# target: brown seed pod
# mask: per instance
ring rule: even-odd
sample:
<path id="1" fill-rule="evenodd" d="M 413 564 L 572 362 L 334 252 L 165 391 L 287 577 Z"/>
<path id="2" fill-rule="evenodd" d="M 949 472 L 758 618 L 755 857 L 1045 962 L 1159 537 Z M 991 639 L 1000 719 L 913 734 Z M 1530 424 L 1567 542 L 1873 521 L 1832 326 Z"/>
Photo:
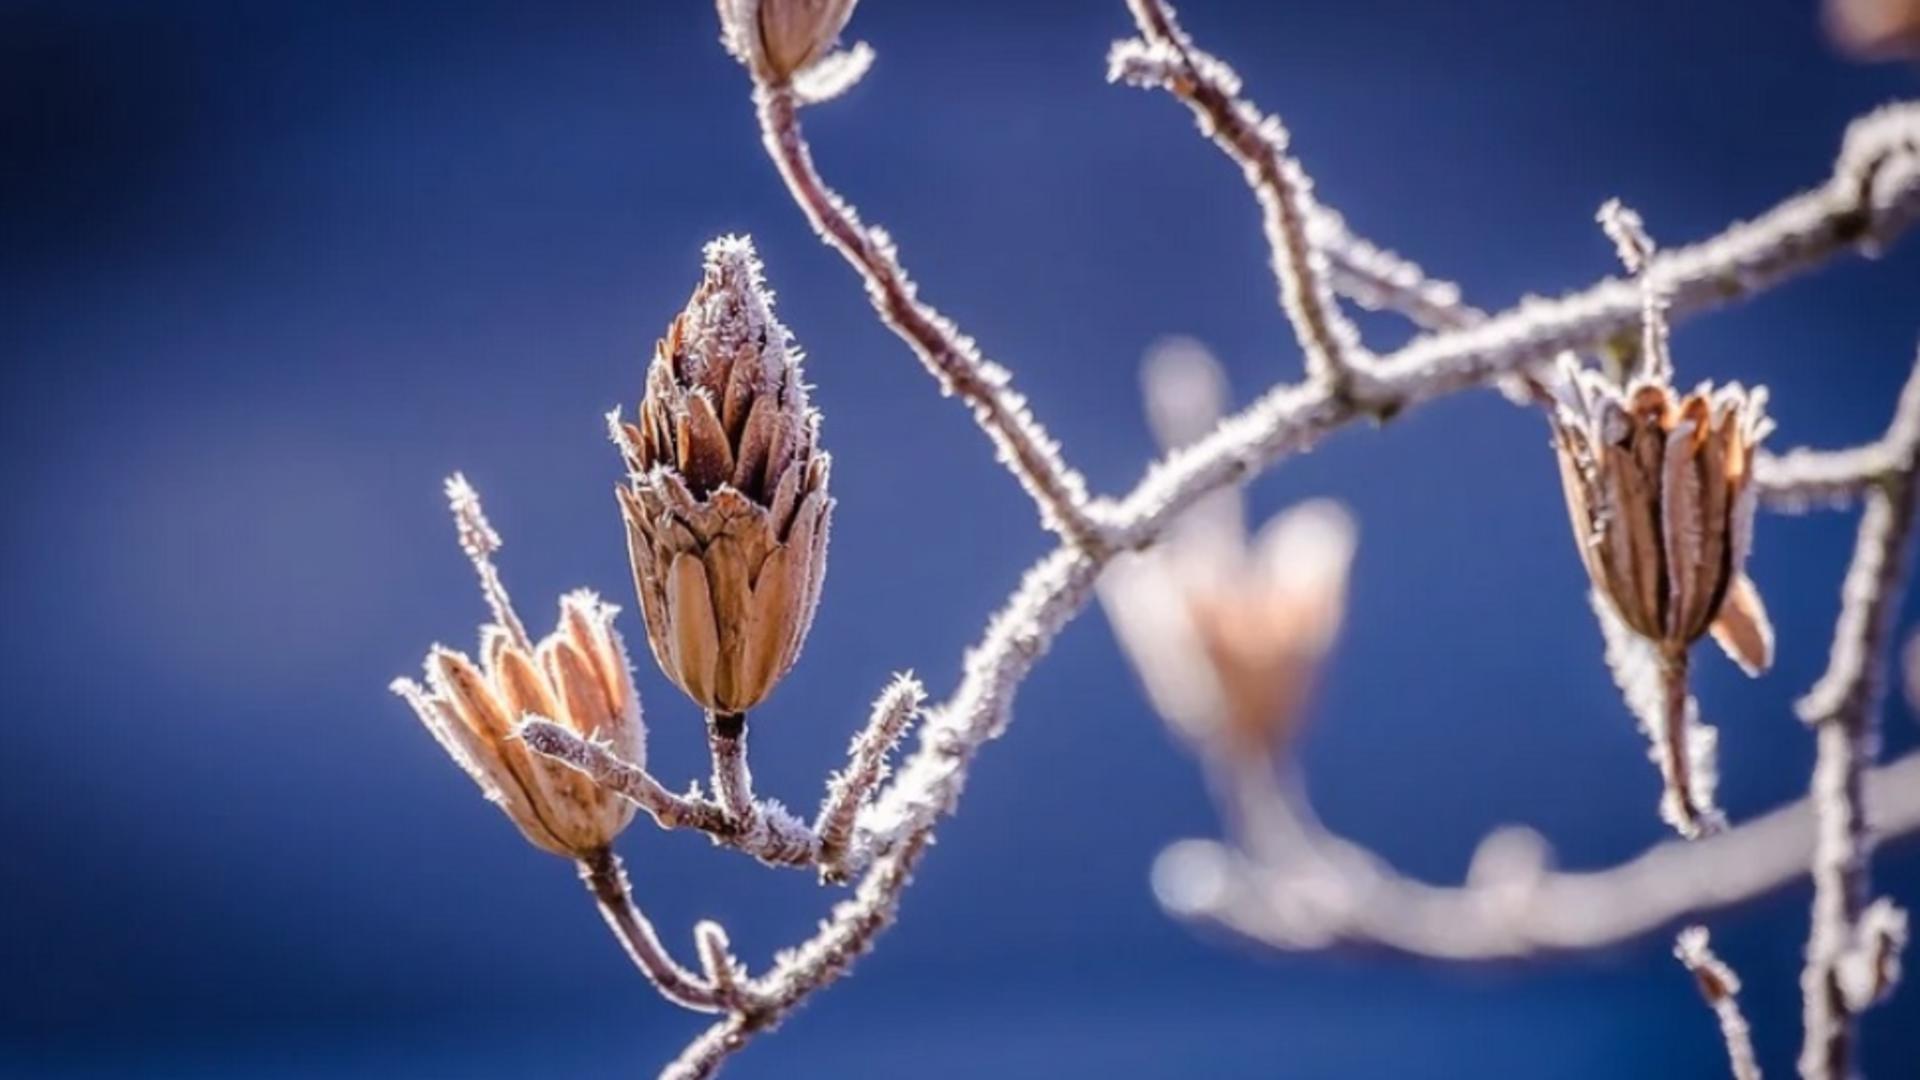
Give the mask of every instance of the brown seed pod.
<path id="1" fill-rule="evenodd" d="M 1745 671 L 1756 675 L 1772 664 L 1773 633 L 1758 592 L 1744 572 L 1754 513 L 1752 470 L 1756 446 L 1773 427 L 1765 414 L 1765 391 L 1731 384 L 1716 390 L 1707 383 L 1681 397 L 1662 379 L 1638 377 L 1623 390 L 1597 373 L 1567 366 L 1553 401 L 1552 424 L 1569 513 L 1582 561 L 1593 583 L 1632 631 L 1670 651 L 1683 649 L 1708 632 Z"/>
<path id="2" fill-rule="evenodd" d="M 705 278 L 655 350 L 636 424 L 611 420 L 630 475 L 619 493 L 636 585 L 653 653 L 667 675 L 703 708 L 720 715 L 741 714 L 764 699 L 798 657 L 819 599 L 833 501 L 828 491 L 830 457 L 816 447 L 820 415 L 809 404 L 796 349 L 776 317 L 750 240 L 729 236 L 707 246 Z"/>

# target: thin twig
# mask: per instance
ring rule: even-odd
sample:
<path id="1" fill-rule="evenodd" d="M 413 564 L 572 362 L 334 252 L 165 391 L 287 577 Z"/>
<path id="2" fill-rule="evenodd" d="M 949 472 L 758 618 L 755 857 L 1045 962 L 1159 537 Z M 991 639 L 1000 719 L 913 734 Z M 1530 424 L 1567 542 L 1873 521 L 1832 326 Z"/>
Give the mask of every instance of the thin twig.
<path id="1" fill-rule="evenodd" d="M 746 982 L 742 966 L 733 954 L 727 933 L 721 924 L 709 920 L 698 923 L 694 929 L 694 937 L 701 959 L 705 981 L 713 990 L 715 997 L 731 1011 L 737 1013 L 751 1012 L 761 1006 Z"/>
<path id="2" fill-rule="evenodd" d="M 665 998 L 687 1009 L 704 1012 L 718 1012 L 725 1007 L 715 988 L 676 963 L 664 948 L 651 924 L 635 904 L 625 872 L 618 858 L 610 850 L 603 849 L 581 859 L 580 875 L 594 896 L 609 926 L 637 967 Z"/>
<path id="3" fill-rule="evenodd" d="M 705 1080 L 717 1074 L 726 1061 L 756 1034 L 773 1029 L 806 996 L 840 979 L 896 916 L 899 901 L 930 838 L 921 834 L 876 863 L 852 899 L 838 906 L 816 935 L 779 957 L 769 974 L 753 982 L 750 991 L 758 1007 L 752 1012 L 736 1012 L 699 1035 L 660 1075 L 660 1080 Z"/>
<path id="4" fill-rule="evenodd" d="M 1063 461 L 1058 446 L 1011 385 L 1011 373 L 982 356 L 974 342 L 941 313 L 918 299 L 916 287 L 901 265 L 894 242 L 883 230 L 864 225 L 854 208 L 828 186 L 815 168 L 799 119 L 799 104 L 791 87 L 756 85 L 754 96 L 764 144 L 795 199 L 822 239 L 843 255 L 865 282 L 870 299 L 881 320 L 909 345 L 946 393 L 958 394 L 970 407 L 977 422 L 993 441 L 1000 457 L 1033 496 L 1048 527 L 1079 546 L 1098 551 L 1105 546 L 1104 529 L 1089 513 L 1084 479 Z"/>
<path id="5" fill-rule="evenodd" d="M 533 645 L 524 624 L 515 611 L 500 574 L 492 558 L 502 547 L 501 537 L 486 517 L 479 495 L 462 473 L 455 472 L 445 483 L 445 491 L 455 522 L 459 544 L 474 568 L 479 579 L 483 596 L 497 625 L 505 631 L 514 645 L 524 652 L 532 653 Z"/>
<path id="6" fill-rule="evenodd" d="M 1460 330 L 1485 320 L 1487 313 L 1464 302 L 1457 284 L 1431 277 L 1417 264 L 1350 231 L 1341 215 L 1325 206 L 1316 206 L 1308 222 L 1308 240 L 1325 254 L 1330 264 L 1330 283 L 1335 291 L 1368 309 L 1398 312 L 1426 331 Z"/>
<path id="7" fill-rule="evenodd" d="M 1762 1074 L 1753 1048 L 1750 1027 L 1741 1010 L 1737 996 L 1742 986 L 1735 972 L 1712 951 L 1707 930 L 1701 926 L 1692 926 L 1682 931 L 1676 940 L 1675 955 L 1695 978 L 1703 998 L 1716 1015 L 1725 1041 L 1734 1080 L 1761 1080 Z"/>
<path id="8" fill-rule="evenodd" d="M 1842 977 L 1851 953 L 1860 946 L 1862 917 L 1871 900 L 1870 854 L 1873 839 L 1862 795 L 1864 777 L 1879 749 L 1879 720 L 1894 617 L 1898 610 L 1916 499 L 1915 461 L 1920 445 L 1920 362 L 1916 361 L 1884 443 L 1903 465 L 1868 494 L 1853 557 L 1842 587 L 1842 605 L 1827 671 L 1798 706 L 1799 715 L 1815 729 L 1817 752 L 1811 792 L 1819 827 L 1813 860 L 1814 902 L 1803 982 L 1805 1041 L 1799 1067 L 1806 1080 L 1849 1080 L 1855 1073 L 1858 1002 L 1850 1000 Z"/>
<path id="9" fill-rule="evenodd" d="M 887 760 L 910 722 L 926 701 L 924 687 L 909 673 L 897 676 L 876 701 L 868 725 L 855 738 L 849 752 L 849 764 L 844 771 L 831 778 L 827 794 L 813 829 L 819 840 L 819 861 L 829 879 L 842 879 L 857 860 L 849 860 L 857 816 L 877 786 L 887 777 Z"/>
<path id="10" fill-rule="evenodd" d="M 1203 133 L 1240 166 L 1260 206 L 1281 302 L 1303 351 L 1309 376 L 1343 392 L 1354 367 L 1366 361 L 1357 332 L 1334 300 L 1328 256 L 1309 237 L 1314 212 L 1311 180 L 1288 151 L 1289 133 L 1277 117 L 1266 115 L 1239 97 L 1240 79 L 1228 65 L 1196 47 L 1179 25 L 1170 5 L 1158 0 L 1128 0 L 1143 39 L 1118 43 L 1110 54 L 1109 79 L 1166 89 L 1190 107 Z"/>
<path id="11" fill-rule="evenodd" d="M 1690 735 L 1697 729 L 1690 714 L 1693 707 L 1688 681 L 1689 659 L 1686 647 L 1663 647 L 1659 649 L 1658 676 L 1662 693 L 1657 711 L 1655 745 L 1666 791 L 1665 815 L 1684 837 L 1693 838 L 1715 831 L 1722 826 L 1704 777 L 1696 776 L 1694 739 Z"/>

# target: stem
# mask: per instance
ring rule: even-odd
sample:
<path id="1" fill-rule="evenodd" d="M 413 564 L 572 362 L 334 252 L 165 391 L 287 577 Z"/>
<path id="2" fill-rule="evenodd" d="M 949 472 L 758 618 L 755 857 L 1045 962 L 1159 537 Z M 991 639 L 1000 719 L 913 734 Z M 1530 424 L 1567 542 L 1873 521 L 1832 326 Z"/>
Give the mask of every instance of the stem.
<path id="1" fill-rule="evenodd" d="M 1688 742 L 1688 682 L 1689 656 L 1685 645 L 1661 644 L 1660 649 L 1660 676 L 1663 696 L 1660 715 L 1661 729 L 1657 734 L 1668 798 L 1673 804 L 1673 824 L 1690 839 L 1701 834 L 1709 825 L 1701 814 Z"/>
<path id="2" fill-rule="evenodd" d="M 1702 926 L 1694 926 L 1681 931 L 1676 944 L 1675 955 L 1695 978 L 1703 998 L 1714 1013 L 1720 1026 L 1734 1080 L 1762 1080 L 1762 1074 L 1752 1043 L 1751 1028 L 1742 1011 L 1738 999 L 1741 983 L 1736 973 L 1711 950 L 1707 929 Z"/>
<path id="3" fill-rule="evenodd" d="M 623 866 L 610 849 L 602 847 L 586 854 L 579 859 L 580 875 L 595 898 L 608 925 L 633 962 L 665 998 L 685 1008 L 703 1012 L 720 1012 L 725 1008 L 712 988 L 672 959 L 660 941 L 651 923 L 635 904 Z"/>
<path id="4" fill-rule="evenodd" d="M 757 808 L 753 795 L 750 769 L 747 762 L 746 713 L 710 712 L 708 716 L 708 740 L 712 763 L 712 780 L 716 797 L 729 817 L 735 830 L 743 834 L 751 832 L 757 815 Z"/>

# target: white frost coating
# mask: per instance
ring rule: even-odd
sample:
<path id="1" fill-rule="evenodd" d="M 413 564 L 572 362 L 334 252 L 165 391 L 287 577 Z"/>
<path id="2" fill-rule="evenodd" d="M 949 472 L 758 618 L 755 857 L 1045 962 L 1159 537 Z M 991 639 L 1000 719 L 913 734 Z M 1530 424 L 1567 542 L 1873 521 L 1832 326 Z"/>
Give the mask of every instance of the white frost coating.
<path id="1" fill-rule="evenodd" d="M 830 54 L 796 74 L 793 81 L 794 91 L 803 104 L 812 105 L 823 103 L 844 94 L 866 76 L 876 58 L 874 50 L 862 41 L 850 47 Z"/>
<path id="2" fill-rule="evenodd" d="M 708 243 L 703 257 L 709 282 L 715 285 L 693 313 L 695 318 L 683 340 L 686 346 L 684 375 L 689 382 L 699 382 L 710 365 L 734 363 L 742 354 L 759 357 L 761 386 L 770 391 L 781 386 L 787 367 L 802 360 L 794 351 L 792 335 L 773 313 L 774 293 L 765 281 L 763 266 L 749 236 L 729 234 Z M 804 386 L 797 378 L 792 384 L 802 394 L 800 409 L 805 410 Z"/>

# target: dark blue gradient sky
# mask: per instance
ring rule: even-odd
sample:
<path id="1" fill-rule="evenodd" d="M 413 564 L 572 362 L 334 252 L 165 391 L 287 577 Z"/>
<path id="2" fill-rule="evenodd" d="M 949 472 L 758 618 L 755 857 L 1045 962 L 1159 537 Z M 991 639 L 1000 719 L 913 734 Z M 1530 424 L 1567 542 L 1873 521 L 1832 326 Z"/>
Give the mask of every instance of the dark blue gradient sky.
<path id="1" fill-rule="evenodd" d="M 0 642 L 10 699 L 0 737 L 0 1073 L 25 1076 L 645 1076 L 696 1029 L 627 971 L 566 865 L 523 844 L 383 687 L 437 639 L 468 647 L 482 610 L 441 509 L 439 478 L 466 469 L 508 540 L 504 568 L 524 610 L 543 624 L 561 590 L 588 583 L 630 602 L 602 412 L 637 397 L 646 350 L 697 279 L 700 244 L 717 232 L 751 231 L 809 359 L 841 501 L 827 591 L 806 657 L 755 723 L 762 789 L 807 806 L 888 672 L 911 666 L 944 692 L 968 640 L 1046 541 L 962 410 L 943 400 L 787 202 L 754 137 L 744 86 L 701 2 L 13 2 L 0 4 Z M 737 1065 L 738 1077 L 826 1076 L 1703 1077 L 1722 1069 L 1717 1033 L 1661 938 L 1544 968 L 1452 970 L 1361 956 L 1256 958 L 1168 923 L 1145 888 L 1156 850 L 1214 827 L 1197 775 L 1143 706 L 1098 615 L 1066 633 L 981 767 L 880 952 Z M 1324 196 L 1364 232 L 1458 278 L 1483 306 L 1577 286 L 1614 269 L 1592 211 L 1619 194 L 1669 243 L 1694 239 L 1824 177 L 1847 118 L 1918 87 L 1912 69 L 1854 67 L 1829 54 L 1806 3 L 1190 2 L 1189 20 L 1287 120 Z M 1129 484 L 1150 455 L 1134 370 L 1148 340 L 1185 331 L 1216 346 L 1243 397 L 1298 370 L 1241 181 L 1169 100 L 1102 84 L 1105 45 L 1127 28 L 1120 0 L 869 1 L 854 29 L 881 52 L 868 83 L 810 118 L 823 169 L 897 236 L 926 290 L 1007 365 L 1098 487 Z M 1653 771 L 1603 668 L 1540 419 L 1479 393 L 1336 439 L 1254 487 L 1262 514 L 1310 494 L 1348 499 L 1363 526 L 1351 617 L 1303 752 L 1323 816 L 1416 874 L 1453 880 L 1490 826 L 1519 820 L 1552 835 L 1566 865 L 1602 865 L 1660 838 Z M 1676 334 L 1682 376 L 1762 380 L 1774 388 L 1780 445 L 1856 442 L 1878 433 L 1915 346 L 1920 245 L 1854 261 Z M 1746 816 L 1802 790 L 1811 748 L 1788 706 L 1822 668 L 1851 517 L 1763 518 L 1753 565 L 1781 629 L 1781 662 L 1758 682 L 1703 656 L 1697 685 L 1726 745 L 1725 802 Z M 622 841 L 643 897 L 674 942 L 712 915 L 756 961 L 808 931 L 832 897 L 816 886 L 637 824 Z M 1746 978 L 1761 1053 L 1783 1075 L 1796 1045 L 1804 888 L 1716 917 L 1717 941 Z M 702 769 L 698 717 L 641 655 L 655 764 L 675 784 Z M 1920 1059 L 1920 996 L 1911 988 L 1867 1023 L 1869 1065 L 1892 1078 Z M 1920 900 L 1920 850 L 1887 849 L 1881 881 L 1909 904 Z M 1907 712 L 1890 706 L 1890 753 L 1915 745 Z M 1407 334 L 1390 319 L 1367 322 L 1381 348 Z"/>

